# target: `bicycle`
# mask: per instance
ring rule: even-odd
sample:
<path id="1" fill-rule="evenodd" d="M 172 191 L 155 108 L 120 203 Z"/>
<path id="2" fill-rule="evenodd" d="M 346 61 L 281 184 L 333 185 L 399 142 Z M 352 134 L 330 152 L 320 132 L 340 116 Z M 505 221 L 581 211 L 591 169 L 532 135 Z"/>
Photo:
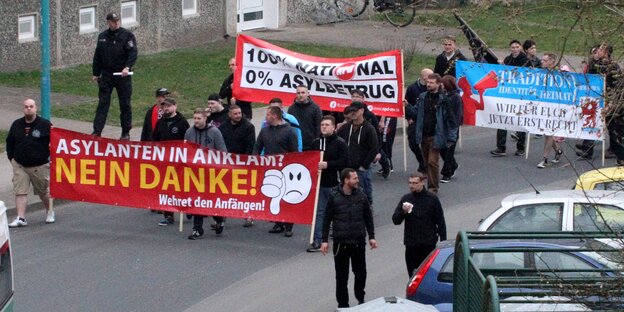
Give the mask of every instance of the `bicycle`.
<path id="1" fill-rule="evenodd" d="M 412 23 L 415 17 L 416 10 L 423 10 L 427 8 L 432 0 L 378 0 L 373 0 L 374 10 L 377 12 L 382 13 L 387 21 L 391 24 L 397 27 L 403 27 Z M 336 7 L 343 12 L 353 17 L 358 17 L 365 11 L 370 1 L 371 0 L 334 0 Z"/>

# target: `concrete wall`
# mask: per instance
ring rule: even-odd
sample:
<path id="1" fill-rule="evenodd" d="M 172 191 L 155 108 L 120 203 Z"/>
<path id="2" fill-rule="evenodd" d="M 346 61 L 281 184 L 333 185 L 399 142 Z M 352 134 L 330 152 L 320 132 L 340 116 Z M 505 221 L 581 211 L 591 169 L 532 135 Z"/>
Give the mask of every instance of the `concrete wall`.
<path id="1" fill-rule="evenodd" d="M 226 32 L 225 25 L 226 10 L 225 5 L 227 0 L 197 0 L 197 15 L 190 17 L 182 17 L 181 0 L 137 0 L 137 12 L 138 24 L 134 26 L 121 25 L 135 33 L 140 54 L 152 53 L 175 48 L 191 46 L 220 39 Z M 91 62 L 98 34 L 106 28 L 105 15 L 112 11 L 120 13 L 121 0 L 50 0 L 50 37 L 52 66 L 56 68 Z M 0 21 L 0 71 L 6 72 L 22 70 L 34 70 L 40 68 L 40 41 L 18 42 L 18 17 L 23 14 L 38 13 L 38 23 L 40 23 L 40 0 L 0 0 Z M 79 7 L 97 5 L 96 12 L 97 32 L 79 34 Z"/>
<path id="2" fill-rule="evenodd" d="M 319 0 L 289 0 L 287 4 L 287 16 L 286 23 L 289 24 L 311 23 L 315 22 L 316 9 L 319 4 Z M 335 5 L 333 0 L 321 0 L 329 2 L 331 5 Z"/>

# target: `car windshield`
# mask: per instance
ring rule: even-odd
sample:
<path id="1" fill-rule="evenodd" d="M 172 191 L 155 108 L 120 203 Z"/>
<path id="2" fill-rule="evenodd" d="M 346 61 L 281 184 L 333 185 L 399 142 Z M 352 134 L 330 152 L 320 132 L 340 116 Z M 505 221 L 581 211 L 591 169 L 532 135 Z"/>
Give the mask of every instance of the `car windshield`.
<path id="1" fill-rule="evenodd" d="M 541 203 L 518 206 L 511 208 L 495 221 L 488 231 L 520 231 L 533 232 L 556 231 L 561 231 L 562 227 L 562 221 L 563 203 Z"/>

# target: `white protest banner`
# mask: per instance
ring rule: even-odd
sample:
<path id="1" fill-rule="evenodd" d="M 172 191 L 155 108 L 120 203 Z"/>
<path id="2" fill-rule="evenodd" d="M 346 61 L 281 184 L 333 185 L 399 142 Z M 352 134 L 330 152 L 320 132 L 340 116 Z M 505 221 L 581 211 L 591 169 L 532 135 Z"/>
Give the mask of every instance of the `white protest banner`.
<path id="1" fill-rule="evenodd" d="M 511 130 L 564 137 L 595 140 L 602 140 L 603 124 L 600 117 L 604 104 L 604 79 L 601 75 L 581 74 L 551 70 L 459 61 L 456 68 L 459 88 L 463 91 L 462 99 L 464 106 L 464 124 L 491 128 Z"/>
<path id="2" fill-rule="evenodd" d="M 269 43 L 240 33 L 237 38 L 236 57 L 237 68 L 234 74 L 233 97 L 246 101 L 268 103 L 272 98 L 279 97 L 287 104 L 294 100 L 296 85 L 304 85 L 309 89 L 311 97 L 323 110 L 342 111 L 351 103 L 350 90 L 357 89 L 363 91 L 370 110 L 377 115 L 398 117 L 403 116 L 403 77 L 401 52 L 397 50 L 353 58 L 327 58 L 311 56 L 287 50 Z"/>

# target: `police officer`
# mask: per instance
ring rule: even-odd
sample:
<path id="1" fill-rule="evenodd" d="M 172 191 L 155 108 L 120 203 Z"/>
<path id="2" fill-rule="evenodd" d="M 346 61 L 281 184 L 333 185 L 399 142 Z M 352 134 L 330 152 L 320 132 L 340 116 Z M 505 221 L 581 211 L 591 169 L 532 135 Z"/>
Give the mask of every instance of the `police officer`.
<path id="1" fill-rule="evenodd" d="M 93 74 L 92 81 L 98 82 L 99 88 L 99 101 L 94 120 L 93 128 L 93 135 L 100 136 L 106 121 L 110 105 L 112 89 L 116 87 L 120 105 L 122 133 L 120 139 L 125 140 L 129 140 L 129 133 L 132 123 L 131 109 L 130 102 L 132 91 L 131 77 L 129 73 L 137 58 L 137 49 L 135 37 L 133 33 L 121 27 L 120 16 L 116 13 L 109 13 L 106 17 L 108 29 L 99 34 L 96 49 L 94 55 L 92 69 Z M 114 73 L 122 73 L 119 75 L 114 75 Z"/>

